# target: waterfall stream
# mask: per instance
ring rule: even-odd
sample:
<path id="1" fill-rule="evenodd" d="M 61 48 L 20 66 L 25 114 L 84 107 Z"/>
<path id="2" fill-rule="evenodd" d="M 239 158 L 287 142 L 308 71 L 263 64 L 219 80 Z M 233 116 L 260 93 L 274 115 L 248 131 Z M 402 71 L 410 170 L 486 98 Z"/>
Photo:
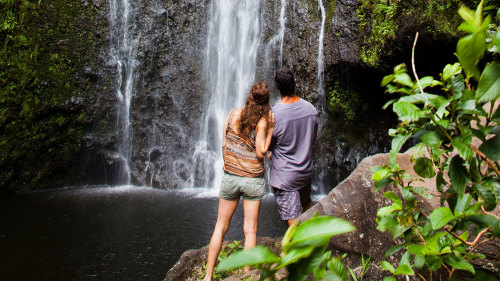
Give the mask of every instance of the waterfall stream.
<path id="1" fill-rule="evenodd" d="M 131 23 L 134 12 L 128 0 L 110 0 L 110 37 L 110 49 L 111 63 L 116 65 L 117 73 L 116 89 L 117 99 L 117 118 L 116 123 L 118 139 L 118 150 L 115 156 L 115 160 L 119 163 L 114 180 L 117 184 L 130 184 L 131 179 L 129 162 L 132 150 L 132 133 L 130 121 L 130 106 L 134 88 L 134 71 L 139 62 L 136 57 L 138 40 L 134 37 L 133 23 Z"/>
<path id="2" fill-rule="evenodd" d="M 317 72 L 317 79 L 318 83 L 317 88 L 317 108 L 319 116 L 318 139 L 321 139 L 326 120 L 325 104 L 324 77 L 324 33 L 326 17 L 325 9 L 322 0 L 318 0 L 321 16 L 321 26 L 319 34 L 318 43 Z M 315 191 L 323 194 L 328 193 L 325 186 L 324 178 L 328 168 L 327 166 L 327 162 L 324 155 L 325 144 L 320 141 L 318 144 L 318 151 L 317 155 L 321 155 L 321 157 L 316 157 L 315 181 L 316 185 Z"/>
<path id="3" fill-rule="evenodd" d="M 217 0 L 212 2 L 209 14 L 208 40 L 206 50 L 205 70 L 207 79 L 209 99 L 207 103 L 203 118 L 204 125 L 201 134 L 201 139 L 197 146 L 195 154 L 200 153 L 206 155 L 206 151 L 210 151 L 211 157 L 203 159 L 208 167 L 212 166 L 213 173 L 207 173 L 201 183 L 202 186 L 211 186 L 217 189 L 222 179 L 222 168 L 223 164 L 221 151 L 222 139 L 222 133 L 225 119 L 231 108 L 243 106 L 248 92 L 255 79 L 257 55 L 261 40 L 260 11 L 260 1 L 248 0 L 236 2 L 232 0 Z"/>

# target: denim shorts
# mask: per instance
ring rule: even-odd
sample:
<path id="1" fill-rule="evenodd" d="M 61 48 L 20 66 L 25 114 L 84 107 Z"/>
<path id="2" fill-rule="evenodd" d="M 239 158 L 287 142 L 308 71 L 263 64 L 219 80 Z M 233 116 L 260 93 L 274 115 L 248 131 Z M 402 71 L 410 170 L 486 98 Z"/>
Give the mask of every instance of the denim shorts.
<path id="1" fill-rule="evenodd" d="M 265 181 L 264 177 L 251 178 L 249 177 L 243 177 L 226 173 L 225 172 L 222 179 L 222 183 L 220 188 L 219 197 L 226 200 L 239 200 L 240 196 L 247 200 L 261 200 L 266 194 Z"/>

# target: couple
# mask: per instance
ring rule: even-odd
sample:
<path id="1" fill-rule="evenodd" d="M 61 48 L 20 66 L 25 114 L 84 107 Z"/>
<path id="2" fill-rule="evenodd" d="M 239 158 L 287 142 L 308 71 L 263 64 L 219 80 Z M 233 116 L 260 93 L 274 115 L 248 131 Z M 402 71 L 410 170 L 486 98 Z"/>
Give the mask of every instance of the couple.
<path id="1" fill-rule="evenodd" d="M 302 212 L 312 206 L 310 179 L 312 168 L 311 156 L 312 146 L 315 140 L 318 123 L 317 111 L 310 103 L 298 97 L 295 93 L 295 79 L 290 69 L 283 67 L 275 73 L 275 84 L 281 95 L 281 101 L 271 109 L 269 105 L 269 90 L 264 82 L 254 84 L 249 92 L 244 108 L 231 110 L 226 120 L 224 128 L 223 144 L 224 174 L 220 189 L 219 198 L 218 216 L 214 232 L 210 242 L 206 268 L 207 272 L 203 281 L 210 281 L 217 257 L 221 249 L 223 238 L 229 226 L 231 218 L 238 204 L 240 196 L 243 196 L 245 249 L 253 248 L 256 244 L 257 221 L 261 200 L 266 194 L 263 159 L 270 150 L 269 156 L 272 160 L 272 167 L 269 184 L 272 188 L 281 219 L 291 225 Z M 248 266 L 245 271 L 249 270 Z"/>

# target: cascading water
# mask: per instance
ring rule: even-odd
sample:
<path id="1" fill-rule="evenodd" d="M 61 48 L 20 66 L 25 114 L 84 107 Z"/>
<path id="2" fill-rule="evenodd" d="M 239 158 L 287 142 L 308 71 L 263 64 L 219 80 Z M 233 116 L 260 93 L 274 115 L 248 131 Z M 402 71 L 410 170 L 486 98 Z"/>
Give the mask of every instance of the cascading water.
<path id="1" fill-rule="evenodd" d="M 222 169 L 223 164 L 221 151 L 223 126 L 227 115 L 231 108 L 243 106 L 247 93 L 255 79 L 257 55 L 260 43 L 260 1 L 252 0 L 237 1 L 229 0 L 214 0 L 211 4 L 205 67 L 208 85 L 209 96 L 204 115 L 204 124 L 201 139 L 196 147 L 195 156 L 200 153 L 206 156 L 208 151 L 210 156 L 197 161 L 204 161 L 205 168 L 213 169 L 213 173 L 206 173 L 199 184 L 206 186 L 211 186 L 216 189 L 219 185 L 223 174 Z"/>
<path id="2" fill-rule="evenodd" d="M 110 0 L 110 20 L 111 32 L 110 49 L 111 63 L 116 65 L 117 73 L 117 84 L 116 88 L 117 100 L 117 119 L 116 123 L 118 138 L 118 150 L 114 156 L 117 163 L 117 170 L 114 176 L 113 182 L 117 184 L 130 184 L 130 168 L 129 163 L 132 149 L 131 145 L 132 134 L 130 122 L 130 106 L 134 88 L 134 71 L 138 63 L 136 58 L 137 52 L 137 39 L 133 39 L 134 33 L 134 24 L 131 22 L 133 17 L 133 10 L 128 0 Z"/>
<path id="3" fill-rule="evenodd" d="M 325 102 L 324 79 L 324 56 L 323 52 L 324 48 L 324 32 L 326 16 L 324 5 L 322 0 L 318 0 L 321 16 L 321 26 L 318 41 L 318 56 L 317 61 L 318 65 L 317 74 L 317 79 L 318 83 L 317 88 L 317 107 L 319 118 L 318 139 L 321 139 L 324 125 L 326 121 Z M 316 186 L 315 191 L 323 194 L 328 193 L 324 183 L 324 178 L 328 168 L 324 150 L 324 145 L 320 140 L 318 143 L 315 172 L 315 180 Z"/>
<path id="4" fill-rule="evenodd" d="M 283 53 L 284 37 L 286 25 L 286 8 L 288 4 L 288 0 L 281 0 L 281 4 L 279 22 L 279 30 L 277 34 L 272 37 L 269 43 L 269 47 L 273 47 L 274 46 L 279 42 L 278 66 L 279 67 L 283 66 Z M 267 48 L 266 55 L 266 61 L 269 61 L 269 54 L 270 48 Z"/>

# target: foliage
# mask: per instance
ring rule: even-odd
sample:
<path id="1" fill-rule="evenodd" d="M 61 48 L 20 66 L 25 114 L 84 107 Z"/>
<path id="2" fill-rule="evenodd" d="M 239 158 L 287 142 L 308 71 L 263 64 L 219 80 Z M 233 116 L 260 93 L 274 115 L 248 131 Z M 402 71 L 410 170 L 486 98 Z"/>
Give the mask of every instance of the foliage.
<path id="1" fill-rule="evenodd" d="M 225 259 L 232 254 L 243 249 L 243 246 L 240 241 L 233 241 L 231 244 L 223 246 L 218 256 L 218 261 Z M 195 268 L 193 272 L 193 276 L 196 280 L 203 279 L 206 273 L 206 260 L 204 260 L 201 267 Z M 222 280 L 232 275 L 234 273 L 230 271 L 224 271 L 220 272 L 214 272 L 212 276 L 212 280 Z"/>
<path id="2" fill-rule="evenodd" d="M 400 121 L 398 128 L 389 130 L 393 138 L 388 165 L 373 167 L 373 177 L 377 190 L 392 183 L 400 192 L 385 191 L 384 196 L 393 202 L 390 206 L 382 207 L 377 214 L 378 230 L 391 232 L 393 239 L 403 238 L 404 243 L 387 250 L 386 257 L 404 249 L 404 253 L 397 268 L 388 262 L 382 261 L 382 268 L 396 275 L 414 275 L 414 269 L 427 268 L 431 275 L 442 268 L 447 270 L 450 280 L 456 270 L 465 270 L 474 274 L 475 270 L 469 260 L 485 257 L 476 250 L 481 243 L 500 236 L 500 219 L 488 212 L 497 208 L 500 197 L 499 163 L 500 157 L 500 116 L 496 107 L 500 96 L 500 64 L 496 60 L 500 44 L 498 26 L 500 11 L 496 17 L 496 24 L 492 24 L 489 16 L 483 19 L 483 1 L 474 12 L 463 6 L 458 12 L 465 21 L 459 28 L 468 34 L 459 40 L 456 54 L 460 63 L 446 65 L 438 81 L 429 76 L 413 82 L 404 64 L 396 67 L 394 73 L 385 77 L 382 82 L 388 93 L 396 93 L 402 96 L 387 103 L 385 107 L 392 106 Z M 422 178 L 435 178 L 437 193 L 441 200 L 441 206 L 430 213 L 421 206 L 432 196 L 427 188 L 419 187 L 419 181 L 400 168 L 396 160 L 397 154 L 408 138 L 414 138 L 420 142 L 413 148 L 414 171 Z M 481 62 L 483 57 L 490 58 Z M 386 280 L 395 280 L 393 276 Z M 473 242 L 471 237 L 477 237 Z"/>
<path id="3" fill-rule="evenodd" d="M 67 169 L 79 148 L 83 129 L 81 122 L 84 112 L 76 102 L 79 98 L 77 89 L 84 87 L 87 81 L 81 81 L 85 60 L 94 50 L 92 41 L 95 37 L 93 33 L 84 30 L 85 23 L 95 28 L 93 13 L 96 9 L 90 4 L 85 5 L 80 1 L 0 0 L 0 37 L 2 42 L 0 53 L 0 190 L 39 185 L 44 181 L 49 181 L 53 173 Z"/>
<path id="4" fill-rule="evenodd" d="M 288 271 L 288 275 L 287 280 L 293 281 L 300 280 L 305 280 L 309 275 L 313 274 L 316 280 L 348 280 L 347 272 L 340 258 L 331 256 L 331 251 L 326 251 L 327 247 L 332 236 L 349 232 L 355 229 L 350 223 L 344 220 L 327 216 L 318 216 L 316 214 L 309 220 L 304 222 L 299 225 L 296 222 L 288 228 L 282 240 L 282 252 L 280 256 L 276 255 L 267 248 L 262 246 L 258 246 L 254 248 L 236 253 L 221 261 L 216 270 L 220 272 L 243 267 L 247 265 L 254 266 L 256 265 L 261 266 L 262 270 L 261 280 L 275 280 L 275 276 L 278 270 L 285 267 Z"/>
<path id="5" fill-rule="evenodd" d="M 362 264 L 361 263 L 362 269 L 361 275 L 359 281 L 362 281 L 364 276 L 371 266 L 372 264 L 370 255 L 366 261 L 362 252 L 361 256 Z M 351 268 L 348 268 L 349 271 L 354 281 L 358 281 L 358 279 Z"/>
<path id="6" fill-rule="evenodd" d="M 416 26 L 421 26 L 421 29 L 437 38 L 458 36 L 456 28 L 459 24 L 459 17 L 455 15 L 454 11 L 458 8 L 459 0 L 436 0 L 432 1 L 424 0 L 409 1 L 397 0 L 362 0 L 358 9 L 360 39 L 361 59 L 367 64 L 371 66 L 378 66 L 381 56 L 386 55 L 392 50 L 391 45 L 397 37 L 401 35 L 402 31 L 410 21 Z M 470 0 L 474 3 L 479 1 Z"/>
<path id="7" fill-rule="evenodd" d="M 358 93 L 355 91 L 341 86 L 339 82 L 335 80 L 333 87 L 329 88 L 328 94 L 329 100 L 329 112 L 340 114 L 344 118 L 344 122 L 347 124 L 355 120 L 359 108 L 361 103 L 361 100 Z"/>

